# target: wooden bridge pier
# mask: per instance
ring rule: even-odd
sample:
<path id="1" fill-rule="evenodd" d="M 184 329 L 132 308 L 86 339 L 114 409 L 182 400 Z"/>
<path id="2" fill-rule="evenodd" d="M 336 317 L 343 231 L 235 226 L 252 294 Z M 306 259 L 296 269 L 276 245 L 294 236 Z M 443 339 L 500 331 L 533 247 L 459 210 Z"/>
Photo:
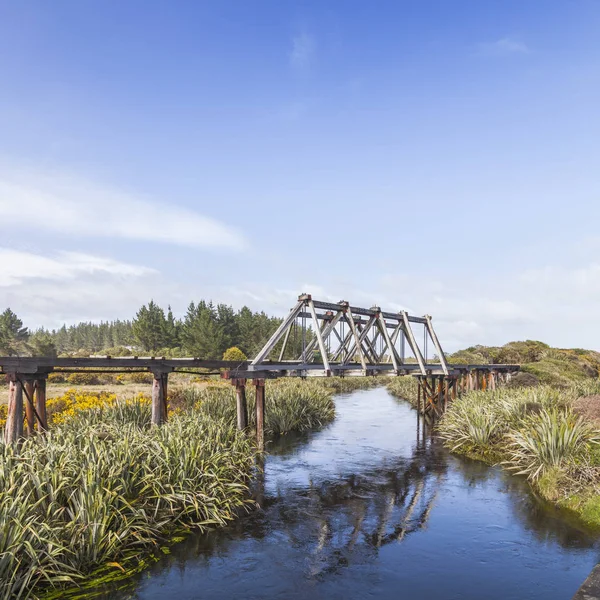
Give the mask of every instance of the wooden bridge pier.
<path id="1" fill-rule="evenodd" d="M 500 383 L 505 383 L 508 379 L 509 374 L 500 372 L 494 369 L 458 369 L 460 374 L 446 375 L 417 375 L 418 386 L 417 399 L 418 411 L 426 420 L 433 421 L 442 416 L 450 402 L 468 392 L 478 390 L 495 390 Z"/>
<path id="2" fill-rule="evenodd" d="M 259 449 L 264 449 L 265 433 L 264 435 L 265 401 L 265 379 L 252 379 L 251 381 L 255 388 L 255 406 L 256 438 Z M 237 426 L 239 430 L 245 430 L 249 425 L 246 390 L 247 379 L 235 378 L 230 380 L 236 391 L 236 400 Z"/>
<path id="3" fill-rule="evenodd" d="M 151 398 L 152 399 L 151 418 L 152 424 L 159 426 L 167 422 L 168 414 L 168 372 L 161 370 L 153 371 L 153 378 Z"/>
<path id="4" fill-rule="evenodd" d="M 21 374 L 12 372 L 7 374 L 9 386 L 9 392 L 7 410 L 7 418 L 5 427 L 4 438 L 6 443 L 15 443 L 27 436 L 33 435 L 36 431 L 42 432 L 48 429 L 46 406 L 46 374 Z"/>

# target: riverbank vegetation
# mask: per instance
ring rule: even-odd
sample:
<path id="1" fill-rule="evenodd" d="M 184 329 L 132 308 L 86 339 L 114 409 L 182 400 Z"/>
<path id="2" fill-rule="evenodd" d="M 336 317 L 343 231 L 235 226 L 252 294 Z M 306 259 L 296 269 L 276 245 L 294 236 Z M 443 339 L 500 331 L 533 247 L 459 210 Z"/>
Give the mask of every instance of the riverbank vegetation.
<path id="1" fill-rule="evenodd" d="M 598 378 L 600 374 L 600 353 L 592 350 L 576 349 L 565 349 L 553 348 L 543 342 L 529 340 L 522 342 L 512 342 L 500 347 L 476 346 L 465 349 L 448 356 L 448 361 L 454 364 L 521 364 L 521 373 L 511 382 L 513 386 L 546 384 L 561 388 L 568 388 L 573 385 L 579 385 Z"/>
<path id="2" fill-rule="evenodd" d="M 451 451 L 501 466 L 528 479 L 536 493 L 546 500 L 574 512 L 589 526 L 600 529 L 600 423 L 586 418 L 578 408 L 582 395 L 600 391 L 600 385 L 592 382 L 583 389 L 574 386 L 568 389 L 558 389 L 547 385 L 523 388 L 503 388 L 489 392 L 473 391 L 453 401 L 437 427 L 440 435 Z"/>
<path id="3" fill-rule="evenodd" d="M 235 398 L 232 384 L 218 381 L 179 390 L 170 400 L 171 409 L 168 423 L 161 428 L 150 425 L 150 404 L 147 396 L 118 400 L 113 394 L 70 392 L 48 403 L 52 426 L 47 434 L 29 438 L 17 446 L 0 445 L 0 598 L 28 598 L 105 577 L 124 576 L 142 568 L 183 530 L 222 526 L 253 505 L 248 491 L 255 464 L 256 448 L 251 435 L 235 429 Z M 270 436 L 319 427 L 334 419 L 332 380 L 286 380 L 267 383 L 266 430 Z M 249 393 L 249 415 L 253 422 L 253 402 Z M 370 383 L 357 381 L 352 388 Z M 334 380 L 334 387 L 345 385 Z"/>
<path id="4" fill-rule="evenodd" d="M 543 499 L 572 512 L 590 527 L 600 529 L 600 380 L 598 376 L 600 354 L 592 351 L 554 349 L 538 342 L 515 342 L 500 348 L 476 347 L 451 355 L 448 360 L 454 363 L 479 364 L 507 362 L 522 363 L 522 372 L 504 386 L 494 391 L 472 391 L 452 401 L 436 428 L 448 449 L 454 453 L 501 466 L 513 473 L 527 478 L 533 489 Z M 395 396 L 407 400 L 415 407 L 417 402 L 417 383 L 410 377 L 392 379 L 386 387 Z"/>

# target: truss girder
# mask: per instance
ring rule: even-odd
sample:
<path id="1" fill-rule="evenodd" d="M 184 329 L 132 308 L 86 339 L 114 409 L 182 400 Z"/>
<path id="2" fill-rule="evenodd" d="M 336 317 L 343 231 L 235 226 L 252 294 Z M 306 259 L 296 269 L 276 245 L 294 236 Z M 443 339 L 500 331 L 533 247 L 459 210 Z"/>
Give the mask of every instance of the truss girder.
<path id="1" fill-rule="evenodd" d="M 408 368 L 413 373 L 415 369 L 423 376 L 433 369 L 440 370 L 447 375 L 449 371 L 447 361 L 429 315 L 415 317 L 402 310 L 397 313 L 382 311 L 379 307 L 365 308 L 353 306 L 344 301 L 337 303 L 316 301 L 308 293 L 298 297 L 298 302 L 247 368 L 252 371 L 285 369 L 312 372 L 321 367 L 326 375 L 349 373 L 348 369 L 360 368 L 364 374 L 380 367 L 391 370 L 396 375 Z M 292 329 L 301 327 L 301 350 L 296 343 L 290 344 Z M 438 361 L 427 360 L 427 339 L 432 341 Z M 414 325 L 424 330 L 422 349 L 413 330 Z M 405 354 L 405 343 L 415 359 L 407 358 Z M 278 347 L 275 363 L 271 356 Z"/>

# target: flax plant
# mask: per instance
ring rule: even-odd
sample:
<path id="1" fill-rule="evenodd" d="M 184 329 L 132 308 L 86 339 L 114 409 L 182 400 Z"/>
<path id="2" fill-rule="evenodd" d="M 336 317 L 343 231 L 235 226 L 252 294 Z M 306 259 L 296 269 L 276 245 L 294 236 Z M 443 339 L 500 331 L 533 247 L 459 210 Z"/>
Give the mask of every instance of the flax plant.
<path id="1" fill-rule="evenodd" d="M 146 418 L 136 420 L 135 413 L 116 402 L 115 406 L 87 410 L 51 430 L 48 435 L 27 440 L 19 447 L 0 444 L 0 599 L 35 597 L 37 590 L 77 583 L 93 570 L 108 563 L 130 565 L 158 547 L 176 526 L 200 528 L 225 524 L 249 505 L 248 484 L 254 465 L 254 449 L 251 441 L 228 424 L 193 413 L 178 415 L 162 428 L 145 427 Z M 150 409 L 141 403 L 137 408 L 140 414 Z M 123 422 L 133 415 L 133 422 Z"/>
<path id="2" fill-rule="evenodd" d="M 524 420 L 520 429 L 507 435 L 507 459 L 503 464 L 509 469 L 526 476 L 532 481 L 537 481 L 551 469 L 573 466 L 587 457 L 592 446 L 600 443 L 600 433 L 591 426 L 583 421 L 582 417 L 577 417 L 568 409 L 558 409 L 544 409 L 538 414 L 530 416 Z"/>
<path id="3" fill-rule="evenodd" d="M 150 426 L 150 406 L 147 398 L 119 400 L 110 395 L 79 395 L 69 392 L 52 403 L 53 424 L 48 434 L 27 439 L 17 446 L 0 443 L 0 600 L 11 598 L 35 598 L 37 594 L 81 584 L 93 573 L 107 568 L 135 570 L 168 539 L 171 533 L 180 527 L 201 529 L 224 525 L 251 506 L 249 482 L 254 470 L 256 450 L 251 437 L 235 429 L 235 398 L 232 386 L 223 384 L 186 390 L 169 422 L 161 428 Z M 322 426 L 334 418 L 332 389 L 321 382 L 292 380 L 267 383 L 266 433 L 272 435 Z M 253 398 L 249 392 L 249 411 L 253 425 Z"/>

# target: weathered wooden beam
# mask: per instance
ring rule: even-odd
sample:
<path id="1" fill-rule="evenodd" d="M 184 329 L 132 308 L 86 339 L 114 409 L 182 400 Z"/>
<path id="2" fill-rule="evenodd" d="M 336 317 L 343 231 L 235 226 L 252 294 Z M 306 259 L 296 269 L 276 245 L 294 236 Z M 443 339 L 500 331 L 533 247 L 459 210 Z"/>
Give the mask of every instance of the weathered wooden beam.
<path id="1" fill-rule="evenodd" d="M 256 428 L 256 436 L 258 449 L 263 451 L 265 442 L 264 422 L 265 414 L 265 379 L 259 379 L 254 381 L 255 389 Z"/>
<path id="2" fill-rule="evenodd" d="M 247 400 L 246 397 L 246 379 L 235 379 L 236 397 L 237 421 L 237 426 L 239 430 L 245 430 L 248 425 Z"/>
<path id="3" fill-rule="evenodd" d="M 152 395 L 152 417 L 151 415 L 152 424 L 159 426 L 163 424 L 167 421 L 167 405 L 168 383 L 168 374 L 161 371 L 153 372 Z"/>
<path id="4" fill-rule="evenodd" d="M 5 426 L 4 439 L 6 444 L 13 444 L 18 442 L 23 436 L 23 393 L 22 382 L 15 372 L 9 375 L 9 392 L 7 410 L 7 418 Z"/>
<path id="5" fill-rule="evenodd" d="M 39 419 L 38 424 L 38 432 L 46 431 L 48 428 L 46 398 L 46 377 L 38 377 L 35 381 L 34 385 L 35 395 L 35 402 L 37 415 Z"/>
<path id="6" fill-rule="evenodd" d="M 23 380 L 24 390 L 24 394 L 26 398 L 25 405 L 25 409 L 27 432 L 26 430 L 27 436 L 34 436 L 35 421 L 34 390 L 34 382 L 32 379 Z"/>

